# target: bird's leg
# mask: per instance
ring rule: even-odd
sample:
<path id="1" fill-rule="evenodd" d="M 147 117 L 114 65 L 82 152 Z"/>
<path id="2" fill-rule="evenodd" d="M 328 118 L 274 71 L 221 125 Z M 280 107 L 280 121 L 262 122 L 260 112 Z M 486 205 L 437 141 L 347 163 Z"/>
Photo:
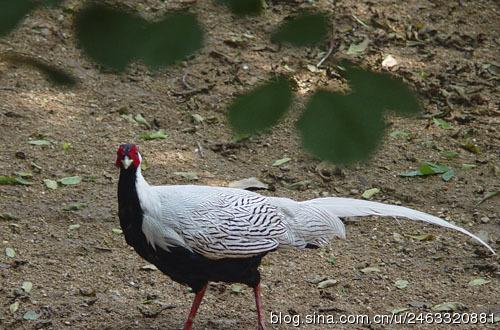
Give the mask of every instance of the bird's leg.
<path id="1" fill-rule="evenodd" d="M 197 292 L 192 304 L 190 312 L 184 326 L 184 330 L 192 330 L 193 321 L 203 298 L 208 284 L 204 284 L 206 285 L 198 292 Z"/>
<path id="2" fill-rule="evenodd" d="M 255 300 L 257 313 L 258 321 L 258 330 L 265 330 L 265 318 L 263 309 L 262 304 L 261 295 L 260 282 L 253 288 L 254 292 Z"/>

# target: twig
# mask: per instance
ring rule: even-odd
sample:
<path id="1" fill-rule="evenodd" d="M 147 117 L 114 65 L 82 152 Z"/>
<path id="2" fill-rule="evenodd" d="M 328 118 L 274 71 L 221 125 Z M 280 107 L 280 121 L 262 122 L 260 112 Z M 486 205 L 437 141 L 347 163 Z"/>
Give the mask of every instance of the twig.
<path id="1" fill-rule="evenodd" d="M 330 42 L 330 47 L 327 52 L 321 60 L 317 63 L 316 67 L 319 68 L 323 63 L 332 53 L 336 43 L 332 40 Z"/>
<path id="2" fill-rule="evenodd" d="M 203 158 L 204 158 L 205 155 L 204 154 L 203 148 L 200 142 L 199 141 L 195 142 L 197 143 L 197 151 L 200 157 Z"/>
<path id="3" fill-rule="evenodd" d="M 185 79 L 187 79 L 188 71 L 186 71 L 183 75 L 181 80 L 184 86 L 189 90 L 193 90 L 194 88 L 188 84 L 187 80 Z"/>
<path id="4" fill-rule="evenodd" d="M 94 248 L 99 251 L 106 252 L 112 252 L 113 250 L 109 248 L 106 247 L 96 246 Z"/>
<path id="5" fill-rule="evenodd" d="M 369 26 L 359 18 L 356 15 L 352 14 L 352 17 L 360 24 L 366 28 L 369 28 Z"/>

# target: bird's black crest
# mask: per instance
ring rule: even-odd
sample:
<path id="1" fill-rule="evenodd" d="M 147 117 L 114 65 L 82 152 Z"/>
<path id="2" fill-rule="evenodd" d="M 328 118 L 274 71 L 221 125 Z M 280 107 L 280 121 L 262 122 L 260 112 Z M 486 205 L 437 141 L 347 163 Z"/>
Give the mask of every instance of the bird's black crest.
<path id="1" fill-rule="evenodd" d="M 129 153 L 130 150 L 135 147 L 138 151 L 138 149 L 137 145 L 133 144 L 121 144 L 120 146 L 120 150 L 121 148 L 126 154 Z"/>

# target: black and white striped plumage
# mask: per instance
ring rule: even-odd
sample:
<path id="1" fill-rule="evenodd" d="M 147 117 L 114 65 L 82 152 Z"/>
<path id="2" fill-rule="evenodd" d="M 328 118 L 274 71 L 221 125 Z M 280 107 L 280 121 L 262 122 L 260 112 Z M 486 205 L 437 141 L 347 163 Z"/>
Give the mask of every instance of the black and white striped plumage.
<path id="1" fill-rule="evenodd" d="M 428 214 L 403 207 L 347 198 L 321 198 L 300 202 L 285 198 L 268 197 L 249 191 L 230 188 L 188 185 L 150 186 L 143 178 L 140 167 L 141 158 L 135 145 L 123 145 L 119 147 L 116 165 L 121 168 L 118 192 L 120 222 L 127 242 L 144 258 L 155 265 L 174 280 L 192 287 L 194 291 L 202 296 L 207 283 L 211 281 L 239 282 L 254 287 L 257 295 L 260 278 L 258 267 L 263 256 L 270 251 L 285 247 L 305 248 L 323 246 L 335 237 L 345 238 L 345 229 L 340 217 L 375 215 L 401 217 L 427 222 L 454 229 L 472 237 L 494 252 L 485 242 L 464 229 Z M 263 321 L 259 318 L 259 327 L 263 328 Z M 185 329 L 191 329 L 187 321 Z M 193 305 L 195 314 L 198 307 Z"/>

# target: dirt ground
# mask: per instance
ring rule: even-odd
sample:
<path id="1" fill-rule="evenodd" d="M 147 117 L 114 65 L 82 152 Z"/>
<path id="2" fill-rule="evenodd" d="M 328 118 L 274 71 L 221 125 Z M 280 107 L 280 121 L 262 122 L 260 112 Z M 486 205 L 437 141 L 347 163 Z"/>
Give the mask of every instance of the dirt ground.
<path id="1" fill-rule="evenodd" d="M 75 74 L 81 81 L 77 89 L 54 88 L 42 75 L 23 67 L 0 62 L 0 176 L 21 172 L 33 172 L 32 185 L 0 186 L 0 328 L 7 329 L 181 329 L 194 295 L 156 270 L 143 269 L 146 264 L 113 229 L 118 227 L 116 194 L 118 173 L 114 165 L 116 147 L 123 142 L 138 142 L 148 165 L 144 175 L 151 184 L 175 184 L 192 183 L 174 172 L 197 172 L 197 184 L 226 185 L 231 181 L 254 176 L 271 185 L 272 190 L 261 193 L 303 200 L 320 196 L 360 197 L 365 190 L 376 187 L 381 190 L 373 200 L 405 205 L 443 217 L 483 237 L 498 250 L 500 241 L 498 196 L 477 203 L 499 187 L 498 90 L 499 6 L 497 1 L 272 1 L 263 16 L 237 19 L 213 1 L 129 1 L 130 5 L 152 18 L 168 10 L 193 6 L 206 29 L 205 49 L 189 60 L 154 74 L 135 63 L 123 75 L 101 71 L 76 48 L 71 23 L 79 1 L 68 1 L 59 9 L 34 11 L 15 32 L 0 41 L 0 51 L 12 50 L 38 56 Z M 369 218 L 347 223 L 348 239 L 332 241 L 325 249 L 302 251 L 281 251 L 267 255 L 262 264 L 264 302 L 267 321 L 271 312 L 293 315 L 322 314 L 336 315 L 385 314 L 402 307 L 413 313 L 430 312 L 432 306 L 446 302 L 464 303 L 463 313 L 500 313 L 500 260 L 463 235 L 448 230 L 404 220 Z M 360 42 L 366 35 L 372 43 L 356 61 L 373 70 L 381 70 L 381 61 L 390 53 L 399 63 L 393 74 L 405 78 L 418 92 L 426 108 L 422 117 L 410 118 L 388 117 L 387 139 L 369 163 L 343 168 L 329 168 L 303 151 L 293 126 L 307 95 L 319 88 L 337 88 L 344 84 L 335 73 L 335 59 L 343 57 L 349 44 Z M 230 143 L 233 137 L 225 119 L 225 109 L 236 94 L 249 90 L 272 75 L 272 71 L 289 74 L 296 83 L 296 105 L 291 115 L 272 132 L 237 143 Z M 317 70 L 309 70 L 322 58 L 329 45 L 308 49 L 279 48 L 269 41 L 269 35 L 284 17 L 306 8 L 317 8 L 332 15 L 333 38 L 343 45 Z M 195 322 L 195 329 L 254 329 L 256 321 L 252 291 L 218 283 L 211 285 Z M 439 162 L 454 168 L 456 176 L 447 183 L 438 176 L 405 179 L 397 174 L 416 168 L 423 161 Z M 154 129 L 165 128 L 168 139 L 142 142 L 138 136 L 149 129 L 126 120 L 122 114 L 142 114 Z M 49 190 L 42 181 L 77 175 L 85 179 L 80 184 Z M 316 282 L 323 277 L 339 281 L 334 286 L 318 290 Z M 431 117 L 438 115 L 451 124 L 450 130 L 433 125 Z M 41 135 L 53 143 L 46 147 L 27 144 Z M 282 167 L 272 167 L 273 161 L 289 156 L 292 160 Z M 72 211 L 63 210 L 73 203 L 83 203 L 88 207 Z M 377 325 L 343 325 L 338 328 L 382 328 Z M 457 151 L 458 158 L 443 159 L 442 151 Z M 435 240 L 419 240 L 409 236 L 434 234 Z M 390 137 L 389 132 L 408 131 L 409 137 Z M 21 289 L 24 280 L 34 284 L 29 293 Z M 487 284 L 472 286 L 468 282 L 482 277 Z M 36 311 L 36 320 L 25 320 L 27 311 Z M 396 280 L 408 280 L 406 288 L 396 288 Z M 193 123 L 193 113 L 204 117 L 203 123 Z M 5 248 L 14 248 L 15 258 L 6 257 Z M 335 326 L 307 325 L 306 329 L 323 329 Z M 283 330 L 293 325 L 268 325 Z M 67 151 L 61 147 L 66 141 L 72 145 Z M 12 313 L 9 307 L 18 302 L 18 309 Z"/>

